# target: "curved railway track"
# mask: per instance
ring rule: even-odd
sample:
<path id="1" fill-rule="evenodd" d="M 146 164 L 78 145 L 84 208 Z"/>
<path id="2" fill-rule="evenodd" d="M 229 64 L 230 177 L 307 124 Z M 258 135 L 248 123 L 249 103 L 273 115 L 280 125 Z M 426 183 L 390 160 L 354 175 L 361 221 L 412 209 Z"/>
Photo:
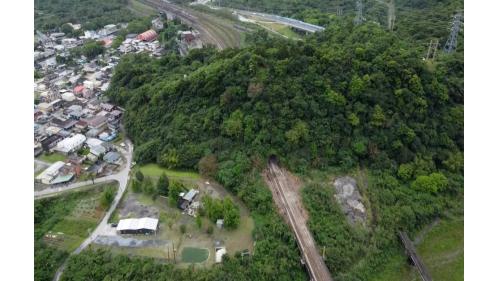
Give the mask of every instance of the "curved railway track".
<path id="1" fill-rule="evenodd" d="M 154 8 L 171 14 L 180 19 L 185 24 L 200 32 L 200 38 L 204 44 L 212 45 L 219 49 L 223 49 L 233 47 L 239 47 L 241 39 L 240 32 L 230 24 L 221 19 L 216 19 L 212 16 L 187 8 L 179 6 L 159 0 L 140 0 L 145 4 Z"/>

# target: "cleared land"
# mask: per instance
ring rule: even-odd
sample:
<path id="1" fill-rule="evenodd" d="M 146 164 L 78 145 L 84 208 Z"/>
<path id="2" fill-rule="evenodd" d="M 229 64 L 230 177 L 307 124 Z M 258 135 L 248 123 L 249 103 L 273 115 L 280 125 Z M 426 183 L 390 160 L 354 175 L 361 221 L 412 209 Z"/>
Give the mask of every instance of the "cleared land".
<path id="1" fill-rule="evenodd" d="M 218 229 L 213 222 L 206 217 L 201 217 L 201 228 L 197 224 L 195 218 L 184 214 L 175 206 L 171 206 L 166 197 L 158 197 L 154 200 L 148 195 L 141 193 L 134 193 L 129 189 L 112 216 L 109 222 L 117 222 L 123 218 L 148 216 L 159 217 L 159 230 L 157 235 L 123 235 L 122 237 L 144 240 L 155 240 L 155 243 L 148 243 L 143 247 L 120 247 L 111 245 L 92 245 L 96 247 L 102 247 L 107 248 L 116 253 L 131 255 L 153 257 L 173 262 L 173 249 L 176 249 L 176 262 L 179 267 L 188 267 L 193 263 L 197 268 L 210 267 L 214 262 L 215 252 L 214 245 L 215 241 L 222 241 L 227 250 L 229 255 L 247 249 L 251 252 L 253 248 L 252 232 L 254 228 L 254 222 L 248 211 L 242 203 L 216 183 L 200 179 L 199 175 L 192 172 L 179 172 L 167 170 L 152 164 L 141 167 L 144 175 L 154 178 L 159 177 L 164 171 L 168 171 L 167 176 L 176 175 L 177 177 L 171 177 L 171 184 L 173 180 L 180 181 L 189 187 L 194 187 L 200 190 L 200 196 L 209 195 L 215 198 L 222 198 L 229 195 L 237 203 L 240 210 L 240 225 L 234 230 Z M 208 257 L 201 260 L 202 254 L 192 254 L 191 248 L 206 249 Z M 180 229 L 183 224 L 187 231 L 183 234 Z M 211 226 L 214 232 L 208 235 L 207 230 Z M 183 254 L 186 248 L 187 257 Z"/>

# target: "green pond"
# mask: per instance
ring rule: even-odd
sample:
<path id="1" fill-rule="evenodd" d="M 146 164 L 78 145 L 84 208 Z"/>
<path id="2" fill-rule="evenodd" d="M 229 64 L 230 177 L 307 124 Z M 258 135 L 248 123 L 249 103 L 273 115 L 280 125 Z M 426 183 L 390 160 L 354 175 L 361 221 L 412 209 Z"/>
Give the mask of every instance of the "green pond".
<path id="1" fill-rule="evenodd" d="M 182 257 L 182 262 L 189 263 L 199 263 L 203 262 L 208 259 L 209 253 L 208 249 L 203 248 L 185 247 L 182 251 L 181 255 Z"/>

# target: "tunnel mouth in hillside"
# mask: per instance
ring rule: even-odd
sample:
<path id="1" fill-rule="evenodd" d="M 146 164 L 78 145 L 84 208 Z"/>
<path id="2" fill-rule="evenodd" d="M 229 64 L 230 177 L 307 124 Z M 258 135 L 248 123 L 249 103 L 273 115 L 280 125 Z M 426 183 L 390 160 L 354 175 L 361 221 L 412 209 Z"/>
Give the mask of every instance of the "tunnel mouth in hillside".
<path id="1" fill-rule="evenodd" d="M 278 166 L 279 162 L 279 159 L 277 155 L 273 154 L 272 153 L 269 157 L 268 163 L 271 164 L 277 164 Z"/>

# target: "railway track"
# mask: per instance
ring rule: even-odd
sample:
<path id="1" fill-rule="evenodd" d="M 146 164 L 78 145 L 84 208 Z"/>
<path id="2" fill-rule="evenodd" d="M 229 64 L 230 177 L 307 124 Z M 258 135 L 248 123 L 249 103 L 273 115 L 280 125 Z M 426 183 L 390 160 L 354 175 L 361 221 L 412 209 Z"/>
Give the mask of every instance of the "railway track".
<path id="1" fill-rule="evenodd" d="M 306 225 L 307 221 L 302 210 L 299 207 L 298 194 L 293 194 L 293 191 L 289 188 L 287 188 L 287 178 L 274 161 L 270 161 L 269 164 L 267 177 L 273 190 L 275 200 L 279 200 L 281 202 L 275 202 L 284 209 L 284 214 L 287 221 L 291 227 L 297 240 L 307 271 L 312 281 L 333 281 L 333 280 L 322 258 L 316 248 L 314 240 Z"/>
<path id="2" fill-rule="evenodd" d="M 217 21 L 210 16 L 196 11 L 159 0 L 140 0 L 145 4 L 159 10 L 167 12 L 178 18 L 185 24 L 200 32 L 200 38 L 204 44 L 214 45 L 219 50 L 231 47 L 239 47 L 240 36 L 238 35 L 241 33 L 229 24 L 225 24 L 221 21 Z"/>

